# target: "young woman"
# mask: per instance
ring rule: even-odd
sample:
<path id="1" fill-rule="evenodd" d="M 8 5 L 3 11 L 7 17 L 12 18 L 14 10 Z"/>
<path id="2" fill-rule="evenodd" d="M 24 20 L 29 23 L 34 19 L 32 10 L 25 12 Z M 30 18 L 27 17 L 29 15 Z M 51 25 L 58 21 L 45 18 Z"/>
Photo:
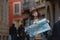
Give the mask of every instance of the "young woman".
<path id="1" fill-rule="evenodd" d="M 28 20 L 28 25 L 26 26 L 29 26 L 36 23 L 37 21 L 41 20 L 40 15 L 36 9 L 32 10 L 32 12 L 30 14 L 30 18 Z M 42 32 L 42 34 L 39 34 L 29 38 L 31 39 L 29 40 L 35 40 L 37 38 L 34 38 L 39 36 L 41 39 L 39 40 L 46 40 L 45 36 Z"/>

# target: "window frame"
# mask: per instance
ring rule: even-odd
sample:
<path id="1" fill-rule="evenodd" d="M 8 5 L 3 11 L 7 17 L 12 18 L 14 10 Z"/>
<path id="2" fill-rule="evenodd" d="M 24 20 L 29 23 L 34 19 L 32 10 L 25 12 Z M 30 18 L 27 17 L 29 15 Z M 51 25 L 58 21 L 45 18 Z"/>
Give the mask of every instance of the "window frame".
<path id="1" fill-rule="evenodd" d="M 16 15 L 21 15 L 21 2 L 14 2 L 13 5 L 13 14 Z M 14 11 L 18 9 L 15 9 L 15 5 L 19 4 L 17 5 L 19 5 L 19 12 L 18 13 L 14 13 L 16 12 Z"/>

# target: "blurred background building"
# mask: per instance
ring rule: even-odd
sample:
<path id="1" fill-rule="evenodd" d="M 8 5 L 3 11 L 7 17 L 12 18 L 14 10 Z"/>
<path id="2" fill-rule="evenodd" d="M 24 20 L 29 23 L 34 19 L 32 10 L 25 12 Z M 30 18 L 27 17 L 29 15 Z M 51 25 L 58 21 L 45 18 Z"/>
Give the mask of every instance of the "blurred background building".
<path id="1" fill-rule="evenodd" d="M 37 7 L 35 8 L 38 9 L 39 13 L 44 14 L 45 14 L 45 17 L 50 21 L 50 25 L 53 26 L 54 23 L 57 22 L 57 19 L 60 15 L 60 0 L 22 0 L 22 5 L 21 3 L 22 7 L 22 10 L 21 8 L 22 12 L 26 10 L 30 10 L 29 9 L 29 8 L 33 7 Z M 9 0 L 0 0 L 0 40 L 5 40 L 9 37 L 7 35 L 10 33 L 8 32 L 9 30 L 9 7 L 10 3 L 9 5 Z M 11 7 L 11 6 L 10 5 L 10 7 Z M 28 11 L 26 11 L 26 12 L 27 12 Z M 6 36 L 6 37 L 5 38 L 5 36 Z"/>
<path id="2" fill-rule="evenodd" d="M 8 1 L 6 0 L 0 0 L 0 40 L 8 40 L 9 27 L 8 26 Z"/>

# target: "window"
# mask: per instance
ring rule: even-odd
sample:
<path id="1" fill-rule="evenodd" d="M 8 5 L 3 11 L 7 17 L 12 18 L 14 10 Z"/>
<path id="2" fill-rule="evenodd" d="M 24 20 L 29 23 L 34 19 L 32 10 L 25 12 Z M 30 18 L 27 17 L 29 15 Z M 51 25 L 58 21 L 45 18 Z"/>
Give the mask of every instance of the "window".
<path id="1" fill-rule="evenodd" d="M 35 0 L 35 5 L 40 5 L 40 0 Z"/>
<path id="2" fill-rule="evenodd" d="M 29 0 L 26 0 L 26 2 L 29 2 Z"/>
<path id="3" fill-rule="evenodd" d="M 41 0 L 41 3 L 45 3 L 45 0 Z"/>
<path id="4" fill-rule="evenodd" d="M 19 2 L 14 2 L 13 5 L 13 11 L 14 15 L 20 15 L 21 13 L 21 3 Z"/>
<path id="5" fill-rule="evenodd" d="M 28 0 L 24 0 L 24 5 L 27 4 L 29 4 L 30 1 Z"/>
<path id="6" fill-rule="evenodd" d="M 3 7 L 4 6 L 0 5 L 0 21 L 3 21 Z"/>

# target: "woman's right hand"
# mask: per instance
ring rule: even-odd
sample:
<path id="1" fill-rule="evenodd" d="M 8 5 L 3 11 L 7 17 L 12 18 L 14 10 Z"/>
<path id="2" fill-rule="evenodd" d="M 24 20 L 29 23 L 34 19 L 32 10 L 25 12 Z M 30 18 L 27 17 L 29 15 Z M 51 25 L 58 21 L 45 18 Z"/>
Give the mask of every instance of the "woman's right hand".
<path id="1" fill-rule="evenodd" d="M 24 31 L 27 32 L 27 30 Z"/>

